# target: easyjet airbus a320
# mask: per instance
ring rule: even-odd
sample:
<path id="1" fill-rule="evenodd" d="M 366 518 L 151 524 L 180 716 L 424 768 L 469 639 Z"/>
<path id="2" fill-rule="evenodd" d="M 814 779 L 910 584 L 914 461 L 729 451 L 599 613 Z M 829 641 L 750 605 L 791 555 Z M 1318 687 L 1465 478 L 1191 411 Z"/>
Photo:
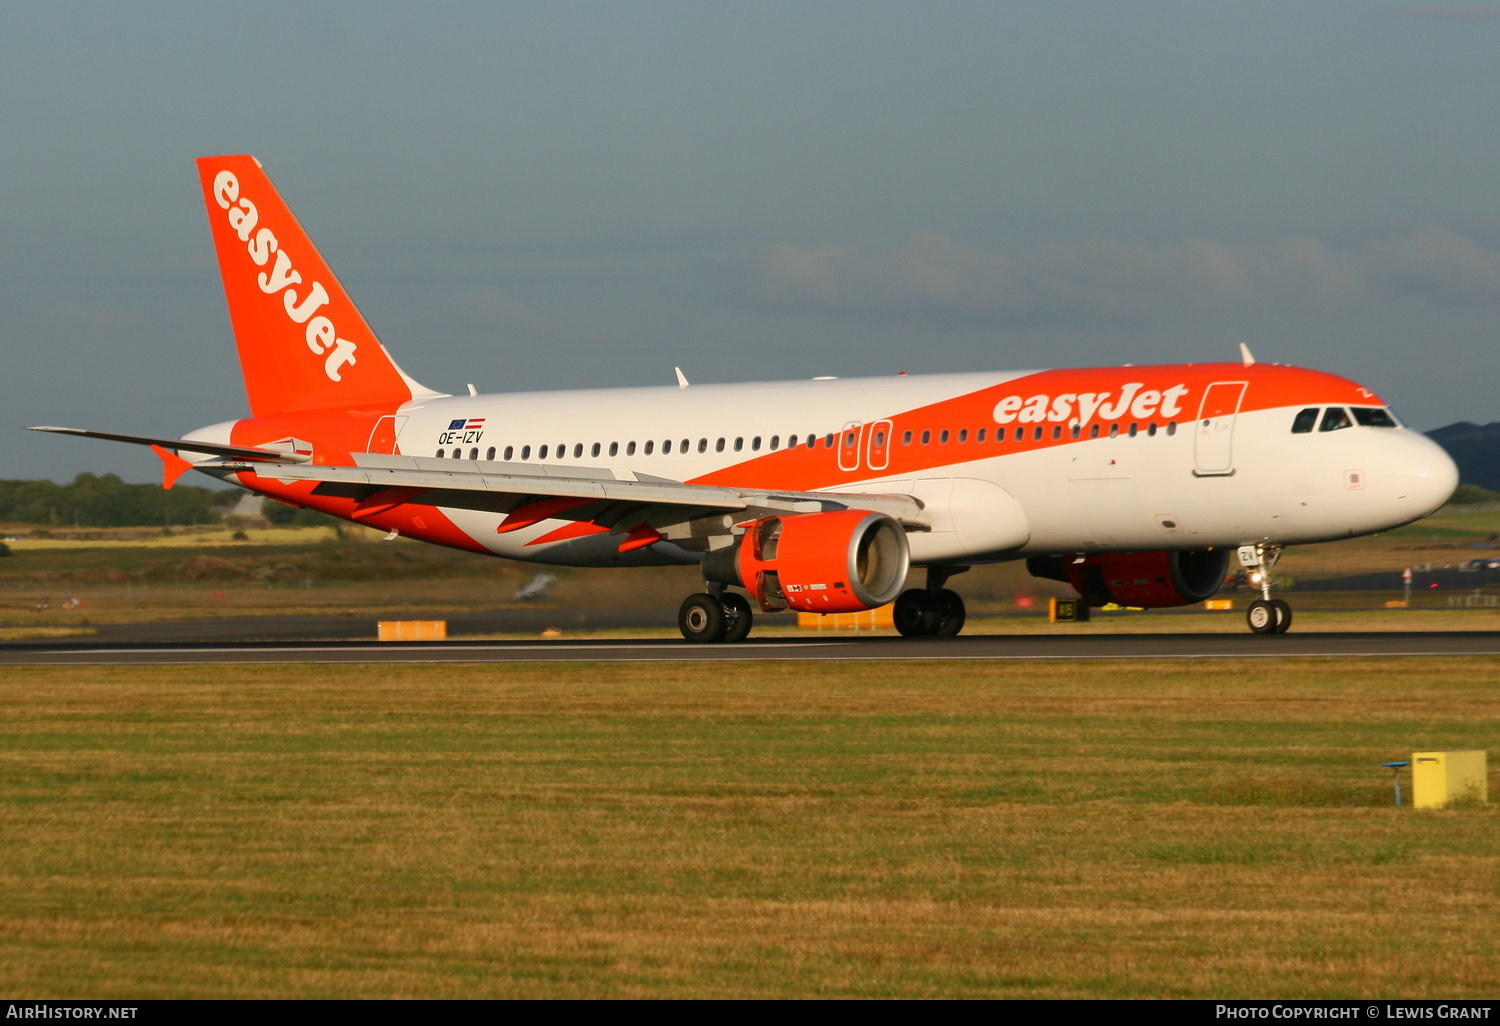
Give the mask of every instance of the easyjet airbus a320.
<path id="1" fill-rule="evenodd" d="M 254 158 L 244 155 L 202 158 L 198 164 L 251 414 L 173 439 L 49 427 L 37 428 L 149 445 L 164 462 L 164 487 L 191 468 L 281 501 L 442 545 L 532 562 L 587 566 L 700 565 L 706 588 L 683 601 L 678 626 L 691 642 L 738 642 L 750 631 L 753 610 L 856 611 L 895 601 L 895 624 L 906 635 L 956 635 L 964 623 L 964 602 L 945 582 L 973 564 L 1025 559 L 1032 574 L 1070 583 L 1088 604 L 1161 607 L 1200 602 L 1221 588 L 1233 559 L 1263 582 L 1247 616 L 1251 631 L 1286 631 L 1292 611 L 1270 593 L 1270 569 L 1283 547 L 1377 532 L 1418 519 L 1443 505 L 1458 484 L 1456 466 L 1434 442 L 1403 426 L 1379 397 L 1353 381 L 1322 372 L 1254 362 L 1245 349 L 1240 362 L 687 386 L 576 391 L 453 396 L 426 389 L 401 371 L 372 332 Z M 926 568 L 924 586 L 905 588 L 912 567 Z"/>

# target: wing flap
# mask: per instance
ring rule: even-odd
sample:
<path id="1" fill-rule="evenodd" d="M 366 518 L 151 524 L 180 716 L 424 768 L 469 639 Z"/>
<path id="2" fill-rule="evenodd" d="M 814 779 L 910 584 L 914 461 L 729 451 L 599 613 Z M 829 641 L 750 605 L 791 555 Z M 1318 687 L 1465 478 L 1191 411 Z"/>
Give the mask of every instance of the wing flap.
<path id="1" fill-rule="evenodd" d="M 379 502 L 377 495 L 399 493 L 432 505 L 522 515 L 509 530 L 530 523 L 522 507 L 546 502 L 546 519 L 591 521 L 614 530 L 628 530 L 643 522 L 658 527 L 716 514 L 734 514 L 745 520 L 765 515 L 812 512 L 829 509 L 864 508 L 890 515 L 908 529 L 925 530 L 931 526 L 919 500 L 907 495 L 819 492 L 770 492 L 674 482 L 658 478 L 623 480 L 604 469 L 494 463 L 376 454 L 356 454 L 354 466 L 299 465 L 256 466 L 256 473 L 279 480 L 318 481 L 318 492 Z"/>
<path id="2" fill-rule="evenodd" d="M 487 465 L 464 461 L 463 468 L 395 467 L 362 464 L 357 466 L 283 465 L 256 468 L 258 473 L 280 480 L 309 480 L 323 483 L 352 484 L 382 491 L 394 488 L 421 489 L 423 503 L 485 509 L 495 509 L 493 502 L 476 505 L 463 499 L 468 494 L 507 496 L 526 500 L 544 498 L 572 498 L 652 504 L 708 506 L 727 511 L 742 510 L 747 506 L 737 491 L 727 488 L 619 480 L 578 476 L 518 474 L 483 468 Z M 412 459 L 421 463 L 444 461 Z"/>

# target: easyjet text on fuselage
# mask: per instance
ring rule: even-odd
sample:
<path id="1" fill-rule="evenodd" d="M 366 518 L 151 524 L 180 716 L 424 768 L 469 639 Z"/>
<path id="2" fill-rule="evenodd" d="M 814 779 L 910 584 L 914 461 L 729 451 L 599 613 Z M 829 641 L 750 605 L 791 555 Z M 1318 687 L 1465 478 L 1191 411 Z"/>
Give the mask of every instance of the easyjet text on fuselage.
<path id="1" fill-rule="evenodd" d="M 1186 384 L 1178 384 L 1164 390 L 1146 388 L 1144 381 L 1124 384 L 1117 399 L 1112 391 L 1051 394 L 1038 394 L 1027 397 L 1016 395 L 1007 396 L 996 403 L 993 412 L 994 421 L 1000 425 L 1015 422 L 1026 424 L 1047 422 L 1087 424 L 1096 418 L 1105 421 L 1120 419 L 1127 414 L 1135 420 L 1148 420 L 1154 417 L 1173 418 L 1182 414 L 1180 401 L 1190 390 Z"/>

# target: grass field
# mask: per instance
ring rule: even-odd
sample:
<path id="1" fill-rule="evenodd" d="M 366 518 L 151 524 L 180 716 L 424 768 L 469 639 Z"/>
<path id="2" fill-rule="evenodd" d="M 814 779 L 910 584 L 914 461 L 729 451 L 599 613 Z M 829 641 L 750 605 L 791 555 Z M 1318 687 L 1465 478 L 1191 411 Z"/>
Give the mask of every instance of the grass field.
<path id="1" fill-rule="evenodd" d="M 1500 812 L 1495 805 L 1426 813 L 1392 808 L 1388 760 L 1444 748 L 1500 748 L 1500 660 L 1424 660 L 1069 665 L 823 664 L 304 668 L 7 669 L 0 678 L 0 990 L 29 997 L 1287 997 L 1493 998 L 1500 994 Z"/>

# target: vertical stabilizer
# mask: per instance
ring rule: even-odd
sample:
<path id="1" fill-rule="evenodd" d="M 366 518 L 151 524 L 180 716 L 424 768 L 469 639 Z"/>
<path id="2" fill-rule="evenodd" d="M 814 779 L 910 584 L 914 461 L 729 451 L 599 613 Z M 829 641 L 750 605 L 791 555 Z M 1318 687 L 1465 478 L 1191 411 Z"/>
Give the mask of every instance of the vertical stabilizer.
<path id="1" fill-rule="evenodd" d="M 247 154 L 199 158 L 197 164 L 252 415 L 258 416 L 311 409 L 388 408 L 430 392 L 413 382 L 395 365 L 255 159 Z"/>

